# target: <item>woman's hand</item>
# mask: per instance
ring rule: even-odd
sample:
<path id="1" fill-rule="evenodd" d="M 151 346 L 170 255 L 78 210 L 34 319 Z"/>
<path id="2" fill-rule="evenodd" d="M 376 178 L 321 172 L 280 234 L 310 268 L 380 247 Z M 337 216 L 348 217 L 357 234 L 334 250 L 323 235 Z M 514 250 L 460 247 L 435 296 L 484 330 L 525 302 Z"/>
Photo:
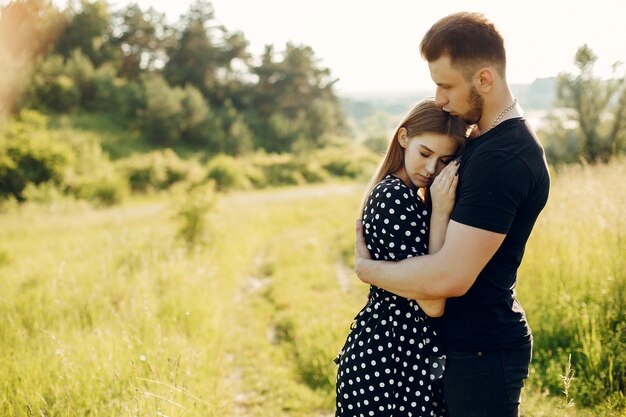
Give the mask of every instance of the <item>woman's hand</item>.
<path id="1" fill-rule="evenodd" d="M 442 216 L 449 218 L 455 203 L 456 190 L 458 182 L 458 177 L 457 173 L 459 165 L 459 162 L 455 160 L 446 166 L 436 177 L 430 187 L 430 195 L 432 203 L 432 214 Z"/>

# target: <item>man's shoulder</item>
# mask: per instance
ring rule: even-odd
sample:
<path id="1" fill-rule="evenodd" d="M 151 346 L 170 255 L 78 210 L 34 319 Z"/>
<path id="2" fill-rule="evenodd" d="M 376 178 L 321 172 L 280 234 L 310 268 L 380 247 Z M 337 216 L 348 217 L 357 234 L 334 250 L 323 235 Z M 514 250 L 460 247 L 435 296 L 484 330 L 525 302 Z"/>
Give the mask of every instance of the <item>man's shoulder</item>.
<path id="1" fill-rule="evenodd" d="M 524 118 L 517 118 L 504 121 L 494 129 L 492 135 L 486 140 L 477 143 L 475 153 L 502 152 L 507 152 L 513 154 L 518 154 L 531 151 L 542 150 L 542 146 L 538 138 L 532 128 Z"/>
<path id="2" fill-rule="evenodd" d="M 509 171 L 517 168 L 522 169 L 526 168 L 536 174 L 547 171 L 544 149 L 539 140 L 526 120 L 522 118 L 506 120 L 495 133 L 488 139 L 476 144 L 475 148 L 468 156 L 466 162 L 475 169 L 497 170 L 502 169 Z"/>

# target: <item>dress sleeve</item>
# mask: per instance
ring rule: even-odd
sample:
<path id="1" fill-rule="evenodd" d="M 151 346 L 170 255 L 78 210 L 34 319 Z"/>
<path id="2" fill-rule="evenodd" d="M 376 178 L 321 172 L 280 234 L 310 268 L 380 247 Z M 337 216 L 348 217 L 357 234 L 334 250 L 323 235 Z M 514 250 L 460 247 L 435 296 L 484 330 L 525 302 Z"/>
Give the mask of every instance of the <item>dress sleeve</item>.
<path id="1" fill-rule="evenodd" d="M 405 186 L 394 183 L 382 183 L 373 190 L 366 205 L 363 218 L 364 222 L 364 233 L 367 246 L 373 259 L 398 260 L 427 253 L 428 233 L 428 213 L 425 206 L 412 191 Z"/>

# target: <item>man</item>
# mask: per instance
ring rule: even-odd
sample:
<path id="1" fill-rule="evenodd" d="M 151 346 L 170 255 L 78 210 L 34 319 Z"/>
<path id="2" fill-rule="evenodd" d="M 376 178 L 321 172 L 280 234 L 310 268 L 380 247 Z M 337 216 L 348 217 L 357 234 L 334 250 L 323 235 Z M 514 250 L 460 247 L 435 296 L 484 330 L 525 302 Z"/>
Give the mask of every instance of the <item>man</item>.
<path id="1" fill-rule="evenodd" d="M 448 298 L 442 324 L 443 340 L 447 355 L 446 370 L 444 376 L 444 393 L 450 417 L 503 417 L 518 416 L 521 390 L 528 373 L 532 347 L 532 337 L 524 312 L 515 295 L 516 277 L 526 243 L 537 217 L 547 201 L 550 178 L 542 146 L 523 117 L 521 109 L 512 95 L 505 77 L 506 58 L 503 40 L 494 25 L 481 14 L 461 12 L 440 19 L 425 35 L 420 46 L 422 56 L 427 60 L 432 79 L 437 84 L 435 102 L 445 110 L 475 125 L 472 139 L 462 157 L 456 204 L 449 223 L 444 246 L 436 254 L 410 258 L 396 263 L 371 260 L 362 237 L 361 223 L 357 221 L 357 247 L 355 270 L 361 280 L 408 298 L 421 299 Z"/>

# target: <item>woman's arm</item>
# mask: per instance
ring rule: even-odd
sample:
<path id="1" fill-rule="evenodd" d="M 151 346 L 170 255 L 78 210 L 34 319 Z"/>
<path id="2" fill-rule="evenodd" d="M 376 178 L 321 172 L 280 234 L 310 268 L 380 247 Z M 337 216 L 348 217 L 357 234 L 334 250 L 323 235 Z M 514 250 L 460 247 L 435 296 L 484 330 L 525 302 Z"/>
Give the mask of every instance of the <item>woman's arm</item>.
<path id="1" fill-rule="evenodd" d="M 436 254 L 443 246 L 445 240 L 445 236 L 454 204 L 458 179 L 457 173 L 458 167 L 458 163 L 454 161 L 444 168 L 434 181 L 430 188 L 430 195 L 432 203 L 432 208 L 429 229 L 429 237 L 428 254 Z M 445 299 L 425 300 L 416 300 L 426 314 L 432 317 L 438 317 L 442 316 L 445 310 Z"/>
<path id="2" fill-rule="evenodd" d="M 453 161 L 443 169 L 433 182 L 430 188 L 430 196 L 432 203 L 428 251 L 430 255 L 437 253 L 443 246 L 447 229 L 452 211 L 454 207 L 458 177 L 457 172 L 459 167 L 458 162 Z"/>

